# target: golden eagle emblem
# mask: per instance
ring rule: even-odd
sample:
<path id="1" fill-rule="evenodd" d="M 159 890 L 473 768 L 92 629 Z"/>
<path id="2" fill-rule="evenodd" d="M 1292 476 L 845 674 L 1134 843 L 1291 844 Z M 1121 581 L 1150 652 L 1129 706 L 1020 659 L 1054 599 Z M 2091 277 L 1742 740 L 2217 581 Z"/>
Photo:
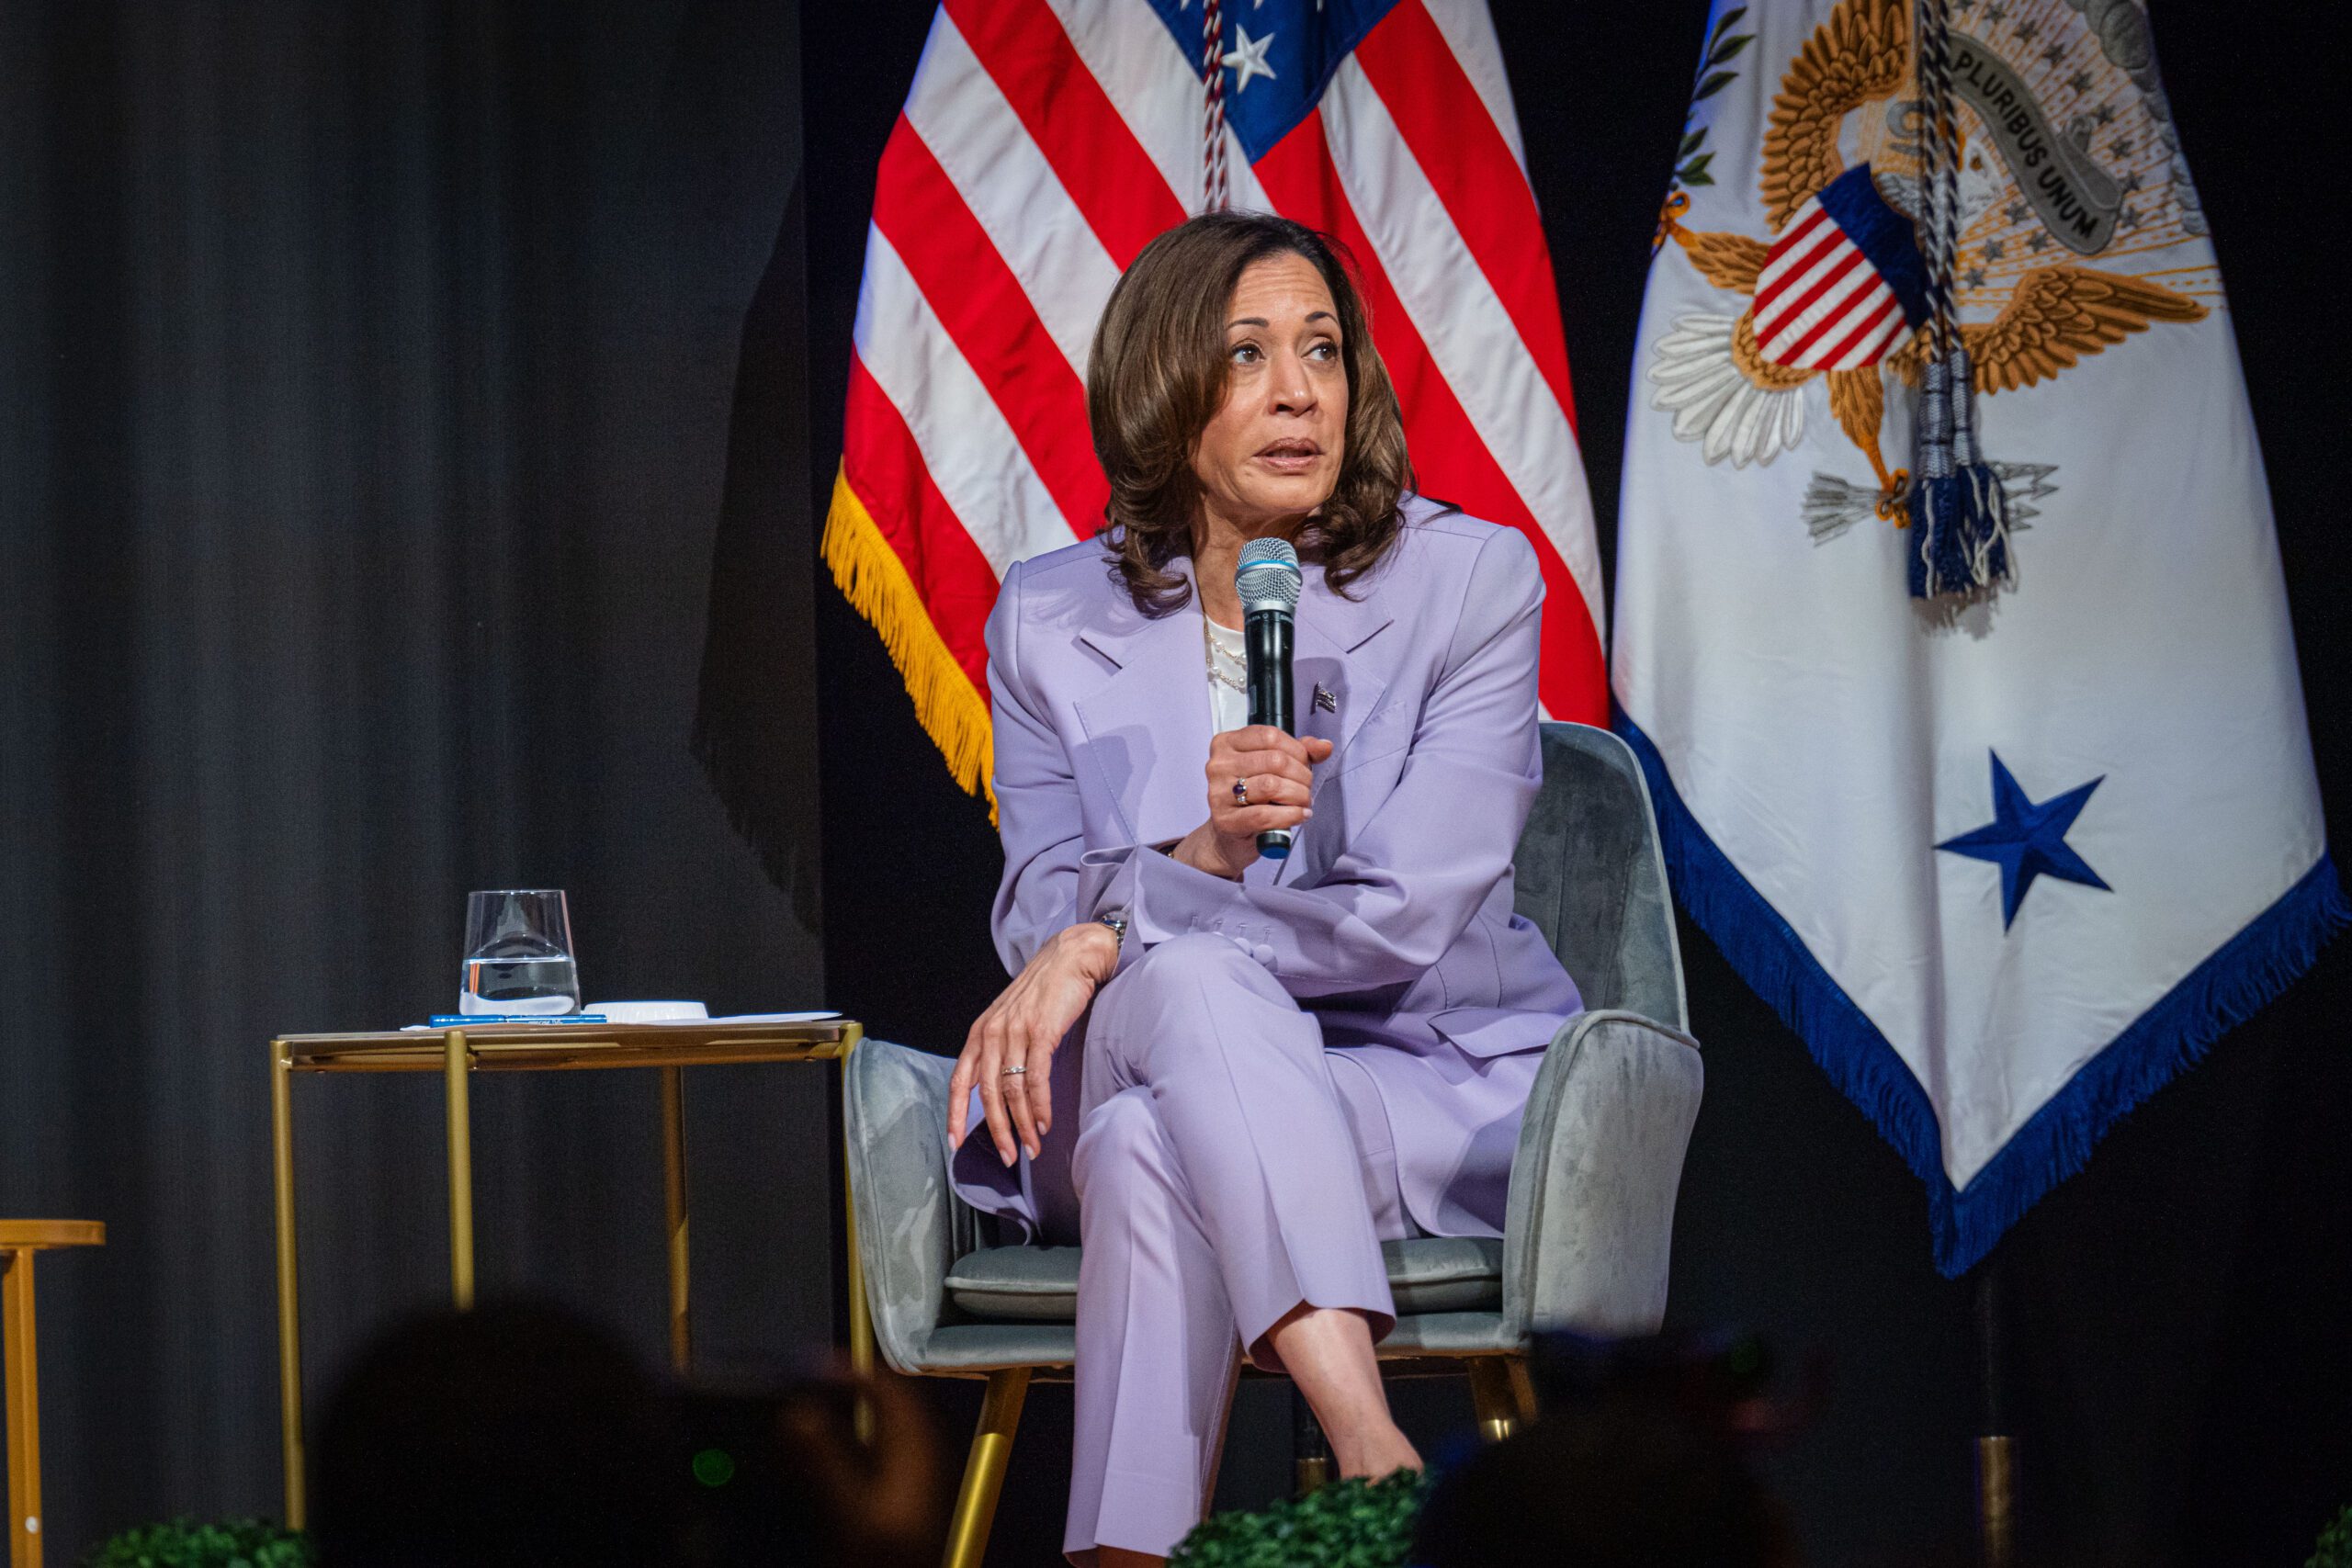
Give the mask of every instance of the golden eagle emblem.
<path id="1" fill-rule="evenodd" d="M 2220 295 L 2210 263 L 2169 269 L 2172 284 L 2109 267 L 2114 259 L 2162 251 L 2202 233 L 2201 220 L 2161 96 L 2134 77 L 2129 0 L 2048 0 L 1962 4 L 1955 43 L 1960 72 L 1960 244 L 1953 276 L 1960 307 L 1991 318 L 1962 322 L 1977 392 L 1988 395 L 2037 385 L 2158 323 L 2195 322 L 2210 311 L 2196 295 Z M 1652 401 L 1709 463 L 1767 464 L 1804 436 L 1806 382 L 1825 380 L 1831 415 L 1871 466 L 1876 515 L 1901 523 L 1907 476 L 1881 452 L 1887 371 L 1917 387 L 1927 345 L 1915 320 L 1860 363 L 1810 363 L 1757 337 L 1758 288 L 1784 232 L 1852 168 L 1868 167 L 1867 182 L 1904 220 L 1905 247 L 1920 211 L 1921 121 L 1909 0 L 1840 0 L 1788 65 L 1772 103 L 1762 143 L 1759 187 L 1770 239 L 1686 228 L 1690 198 L 1679 189 L 1667 201 L 1660 230 L 1710 284 L 1750 300 L 1740 312 L 1681 314 L 1654 344 Z M 1825 476 L 1815 487 L 1874 499 Z"/>

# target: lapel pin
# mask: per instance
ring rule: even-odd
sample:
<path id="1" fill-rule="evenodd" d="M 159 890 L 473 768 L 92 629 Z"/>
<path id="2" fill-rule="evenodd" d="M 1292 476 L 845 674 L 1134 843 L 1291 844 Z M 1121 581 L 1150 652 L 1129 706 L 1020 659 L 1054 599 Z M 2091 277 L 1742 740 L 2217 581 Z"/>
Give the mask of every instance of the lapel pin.
<path id="1" fill-rule="evenodd" d="M 1338 710 L 1338 701 L 1333 694 L 1319 682 L 1315 685 L 1312 705 L 1315 709 L 1336 714 Z"/>

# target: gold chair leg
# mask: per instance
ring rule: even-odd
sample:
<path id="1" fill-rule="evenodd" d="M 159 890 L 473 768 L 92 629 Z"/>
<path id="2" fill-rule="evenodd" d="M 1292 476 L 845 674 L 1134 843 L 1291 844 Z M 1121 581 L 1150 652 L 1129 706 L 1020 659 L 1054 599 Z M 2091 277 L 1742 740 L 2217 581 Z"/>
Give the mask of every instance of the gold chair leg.
<path id="1" fill-rule="evenodd" d="M 1507 1359 L 1508 1373 L 1514 1396 L 1519 1418 L 1522 1425 L 1532 1425 L 1539 1416 L 1538 1402 L 1527 1361 L 1523 1357 L 1511 1357 Z"/>
<path id="2" fill-rule="evenodd" d="M 5 1360 L 5 1382 L 10 1568 L 40 1568 L 42 1557 L 39 1456 L 37 1358 L 33 1304 L 33 1250 L 28 1249 L 0 1254 L 0 1360 Z"/>
<path id="3" fill-rule="evenodd" d="M 1517 1429 L 1518 1418 L 1514 1392 L 1505 1360 L 1498 1357 L 1483 1357 L 1469 1360 L 1466 1365 L 1480 1438 L 1490 1443 L 1507 1439 Z"/>
<path id="4" fill-rule="evenodd" d="M 989 1378 L 982 1410 L 951 1521 L 943 1559 L 943 1568 L 978 1568 L 983 1561 L 1014 1436 L 1032 1372 L 1027 1368 L 994 1371 Z"/>
<path id="5" fill-rule="evenodd" d="M 1294 1382 L 1291 1388 L 1292 1408 L 1293 1495 L 1303 1498 L 1320 1489 L 1333 1479 L 1334 1466 L 1327 1436 L 1304 1393 Z"/>
<path id="6" fill-rule="evenodd" d="M 306 1463 L 302 1402 L 295 1181 L 290 1096 L 290 1061 L 287 1049 L 275 1040 L 271 1043 L 273 1145 L 278 1327 L 280 1343 L 281 1418 L 285 1514 L 288 1528 L 298 1530 L 306 1528 Z"/>

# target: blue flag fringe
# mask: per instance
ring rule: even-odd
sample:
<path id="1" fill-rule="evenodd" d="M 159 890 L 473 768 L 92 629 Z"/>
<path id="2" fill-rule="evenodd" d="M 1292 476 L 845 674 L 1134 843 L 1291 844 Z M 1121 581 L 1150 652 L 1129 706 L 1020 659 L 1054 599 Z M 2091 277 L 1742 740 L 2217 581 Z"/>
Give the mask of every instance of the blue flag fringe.
<path id="1" fill-rule="evenodd" d="M 1954 1189 L 1943 1170 L 1939 1125 L 1923 1087 L 1884 1037 L 1816 961 L 1788 923 L 1737 870 L 1692 818 L 1648 738 L 1612 703 L 1613 727 L 1636 753 L 1658 813 L 1662 848 L 1676 897 L 1740 976 L 1801 1038 L 1835 1086 L 1868 1116 L 1928 1190 L 1936 1268 L 1948 1278 L 1960 1276 L 1983 1258 L 2014 1223 L 2055 1185 L 2081 1169 L 2109 1128 L 2306 972 L 2328 940 L 2352 921 L 2352 905 L 2326 851 L 2299 882 L 2131 1024 L 2021 1126 L 1964 1189 Z"/>

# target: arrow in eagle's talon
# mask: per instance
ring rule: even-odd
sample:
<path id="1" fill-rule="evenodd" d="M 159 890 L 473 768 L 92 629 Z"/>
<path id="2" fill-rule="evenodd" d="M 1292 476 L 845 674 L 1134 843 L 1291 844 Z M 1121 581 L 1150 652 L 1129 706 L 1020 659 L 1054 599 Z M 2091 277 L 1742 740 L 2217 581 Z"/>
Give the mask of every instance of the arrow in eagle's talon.
<path id="1" fill-rule="evenodd" d="M 1886 484 L 1883 488 L 1875 508 L 1880 518 L 1893 522 L 1898 530 L 1908 526 L 1907 501 L 1910 486 L 1910 474 L 1908 470 L 1899 468 L 1893 471 Z"/>

